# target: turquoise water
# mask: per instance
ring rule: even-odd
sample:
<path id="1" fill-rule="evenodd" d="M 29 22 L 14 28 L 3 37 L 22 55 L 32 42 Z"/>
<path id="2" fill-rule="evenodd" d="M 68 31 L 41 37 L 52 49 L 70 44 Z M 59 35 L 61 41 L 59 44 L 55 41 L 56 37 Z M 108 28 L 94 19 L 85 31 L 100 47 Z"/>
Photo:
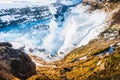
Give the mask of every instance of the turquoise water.
<path id="1" fill-rule="evenodd" d="M 9 25 L 11 26 L 7 26 L 3 28 L 0 28 L 0 32 L 7 32 L 14 29 L 21 30 L 23 30 L 28 29 L 28 30 L 32 27 L 39 24 L 44 25 L 50 22 L 50 19 L 45 19 L 47 20 L 41 20 L 35 21 L 31 21 L 23 23 L 13 26 Z"/>

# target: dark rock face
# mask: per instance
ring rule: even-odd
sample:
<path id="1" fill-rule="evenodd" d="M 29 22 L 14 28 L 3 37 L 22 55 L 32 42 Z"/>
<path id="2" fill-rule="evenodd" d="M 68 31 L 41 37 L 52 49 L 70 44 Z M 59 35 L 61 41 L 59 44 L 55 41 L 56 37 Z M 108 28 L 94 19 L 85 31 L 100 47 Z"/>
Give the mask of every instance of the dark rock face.
<path id="1" fill-rule="evenodd" d="M 10 72 L 10 67 L 3 61 L 1 61 L 0 64 L 0 80 L 12 80 L 13 78 L 13 76 Z"/>
<path id="2" fill-rule="evenodd" d="M 26 54 L 20 50 L 16 49 L 14 49 L 10 46 L 13 46 L 9 44 L 11 43 L 6 43 L 2 42 L 4 43 L 0 43 L 0 60 L 1 62 L 0 67 L 1 65 L 3 69 L 4 68 L 4 72 L 11 74 L 11 73 L 15 76 L 23 80 L 24 80 L 29 77 L 36 73 L 36 67 L 34 62 L 32 62 L 31 58 Z M 5 67 L 1 64 L 3 63 L 6 67 Z M 2 69 L 0 69 L 0 73 L 1 71 Z"/>
<path id="3" fill-rule="evenodd" d="M 119 0 L 106 0 L 104 1 L 113 2 L 119 2 Z"/>
<path id="4" fill-rule="evenodd" d="M 12 47 L 12 44 L 11 44 L 7 42 L 2 42 L 1 41 L 0 46 L 5 46 Z"/>

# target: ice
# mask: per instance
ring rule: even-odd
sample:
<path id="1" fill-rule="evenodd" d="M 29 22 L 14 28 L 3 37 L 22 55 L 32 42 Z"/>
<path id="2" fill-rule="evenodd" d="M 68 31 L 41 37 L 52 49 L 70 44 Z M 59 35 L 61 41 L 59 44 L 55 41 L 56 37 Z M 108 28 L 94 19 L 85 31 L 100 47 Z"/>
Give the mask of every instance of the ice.
<path id="1" fill-rule="evenodd" d="M 82 0 L 57 0 L 62 4 L 67 5 L 71 6 L 69 5 L 74 5 L 78 4 L 82 2 Z"/>
<path id="2" fill-rule="evenodd" d="M 39 6 L 42 5 L 40 6 L 47 5 L 51 5 L 49 4 L 54 3 L 57 1 L 55 0 L 0 0 L 0 9 L 5 9 L 14 8 L 18 8 L 31 7 Z M 6 6 L 5 7 L 5 5 L 6 5 Z"/>
<path id="3" fill-rule="evenodd" d="M 26 53 L 35 55 L 47 61 L 58 60 L 62 58 L 71 51 L 76 48 L 86 44 L 92 39 L 97 38 L 97 36 L 105 29 L 104 25 L 105 26 L 104 22 L 106 19 L 106 13 L 100 10 L 96 10 L 91 13 L 90 14 L 88 10 L 89 6 L 84 6 L 81 4 L 79 4 L 79 5 L 66 8 L 65 12 L 61 12 L 60 13 L 57 18 L 53 15 L 55 15 L 59 9 L 50 3 L 53 3 L 57 1 L 53 0 L 49 0 L 48 2 L 49 4 L 45 3 L 48 1 L 44 0 L 37 0 L 34 2 L 32 4 L 31 1 L 17 1 L 15 4 L 13 0 L 4 3 L 4 0 L 1 4 L 0 2 L 0 8 L 2 9 L 9 8 L 13 8 L 20 7 L 18 8 L 25 7 L 27 5 L 33 6 L 34 5 L 41 6 L 42 3 L 49 6 L 50 11 L 53 16 L 49 21 L 39 21 L 33 22 L 33 21 L 14 26 L 8 26 L 5 28 L 1 28 L 0 31 L 0 42 L 6 41 L 12 43 L 14 48 L 24 48 L 24 49 Z M 71 0 L 66 3 L 67 0 L 60 0 L 62 1 L 61 3 L 65 5 L 75 5 L 70 1 L 72 1 L 76 4 L 81 0 Z M 0 17 L 0 18 L 5 21 L 12 19 L 9 15 L 7 15 Z M 59 20 L 61 20 L 61 18 L 64 18 L 63 22 Z M 10 5 L 3 7 L 3 5 L 7 5 L 8 4 Z M 63 5 L 59 4 L 61 5 L 56 5 L 62 7 Z M 41 4 L 37 3 L 41 1 Z M 28 4 L 29 2 L 31 3 L 29 4 Z M 17 5 L 22 5 L 20 6 Z M 40 26 L 42 25 L 43 27 Z"/>
<path id="4" fill-rule="evenodd" d="M 11 16 L 7 15 L 5 16 L 0 17 L 4 22 L 7 21 L 13 20 L 13 18 Z"/>
<path id="5" fill-rule="evenodd" d="M 79 8 L 82 9 L 79 7 L 76 8 L 75 6 L 71 12 L 71 13 L 64 23 L 64 27 L 65 26 L 61 35 L 63 35 L 64 39 L 64 43 L 58 51 L 58 53 L 62 53 L 61 52 L 66 54 L 67 53 L 68 53 L 75 48 L 79 47 L 86 44 L 92 39 L 96 38 L 98 34 L 104 30 L 105 29 L 104 25 L 105 27 L 104 23 L 103 25 L 106 15 L 105 13 L 99 10 L 97 10 L 92 13 L 88 13 L 84 11 L 86 9 L 87 11 L 87 8 L 85 7 L 82 8 L 83 10 L 83 13 L 82 10 L 80 12 Z M 73 15 L 73 14 L 77 14 L 78 15 Z"/>

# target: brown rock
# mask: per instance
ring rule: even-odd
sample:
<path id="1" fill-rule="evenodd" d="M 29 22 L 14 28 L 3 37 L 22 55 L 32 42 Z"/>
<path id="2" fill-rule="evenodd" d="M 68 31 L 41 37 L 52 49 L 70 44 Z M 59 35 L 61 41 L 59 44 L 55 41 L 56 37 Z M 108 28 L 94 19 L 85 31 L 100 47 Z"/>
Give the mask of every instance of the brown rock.
<path id="1" fill-rule="evenodd" d="M 11 44 L 9 43 L 0 43 L 0 60 L 2 64 L 4 61 L 4 65 L 8 68 L 2 67 L 5 68 L 4 71 L 5 73 L 6 71 L 10 73 L 8 74 L 12 74 L 17 77 L 23 80 L 24 80 L 29 77 L 36 73 L 36 67 L 34 62 L 32 62 L 31 58 L 25 53 L 18 49 L 13 49 Z M 3 69 L 0 69 L 0 73 L 1 71 Z"/>

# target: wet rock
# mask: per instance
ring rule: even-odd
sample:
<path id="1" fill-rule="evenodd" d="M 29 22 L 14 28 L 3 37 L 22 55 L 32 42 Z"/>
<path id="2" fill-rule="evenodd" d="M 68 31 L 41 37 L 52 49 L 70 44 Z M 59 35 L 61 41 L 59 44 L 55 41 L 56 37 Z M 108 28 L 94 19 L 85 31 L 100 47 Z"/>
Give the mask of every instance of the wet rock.
<path id="1" fill-rule="evenodd" d="M 43 25 L 39 24 L 41 25 L 36 25 L 32 27 L 32 29 L 41 30 L 48 30 L 49 29 L 49 25 Z"/>
<path id="2" fill-rule="evenodd" d="M 7 70 L 9 73 L 10 74 L 11 74 L 23 80 L 24 80 L 29 77 L 36 73 L 36 66 L 34 62 L 32 62 L 31 58 L 25 53 L 22 51 L 18 49 L 13 49 L 11 44 L 6 42 L 2 42 L 4 43 L 0 43 L 0 60 L 2 64 L 4 61 L 4 65 L 7 67 L 3 67 L 4 68 L 8 67 L 6 68 L 8 69 L 5 69 L 5 73 Z M 1 68 L 0 71 L 1 73 Z"/>
<path id="3" fill-rule="evenodd" d="M 12 44 L 11 44 L 7 42 L 2 42 L 1 41 L 0 46 L 5 46 L 12 47 Z"/>
<path id="4" fill-rule="evenodd" d="M 0 64 L 0 80 L 12 80 L 14 78 L 12 74 L 10 72 L 10 66 L 9 66 L 4 62 L 6 61 L 1 61 Z"/>
<path id="5" fill-rule="evenodd" d="M 64 69 L 60 72 L 64 73 L 72 71 L 72 67 L 67 67 L 69 68 L 62 68 Z"/>
<path id="6" fill-rule="evenodd" d="M 93 67 L 88 70 L 92 71 L 96 68 L 94 67 Z"/>
<path id="7" fill-rule="evenodd" d="M 65 72 L 70 72 L 72 69 L 73 68 L 64 68 Z"/>

